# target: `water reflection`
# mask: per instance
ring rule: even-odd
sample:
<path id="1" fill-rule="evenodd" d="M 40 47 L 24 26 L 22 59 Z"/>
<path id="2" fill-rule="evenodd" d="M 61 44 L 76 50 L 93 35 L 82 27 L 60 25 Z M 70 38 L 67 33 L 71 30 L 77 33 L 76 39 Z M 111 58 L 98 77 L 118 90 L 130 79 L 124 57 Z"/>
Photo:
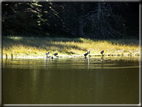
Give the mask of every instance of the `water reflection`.
<path id="1" fill-rule="evenodd" d="M 88 68 L 89 70 L 89 65 L 90 61 L 89 63 L 89 57 L 88 60 Z"/>
<path id="2" fill-rule="evenodd" d="M 14 103 L 15 104 L 138 104 L 139 102 L 139 58 L 134 58 L 126 57 L 128 58 L 120 57 L 122 58 L 108 57 L 91 57 L 86 59 L 82 58 L 77 58 L 55 59 L 51 60 L 39 59 L 14 59 L 12 60 L 8 59 L 4 59 L 3 62 L 3 103 L 6 104 Z"/>
<path id="3" fill-rule="evenodd" d="M 42 59 L 3 59 L 3 68 L 8 68 L 8 67 L 12 68 L 25 69 L 32 69 L 34 68 L 39 69 L 43 68 L 48 69 L 54 67 L 61 69 L 71 68 L 72 69 L 105 69 L 128 68 L 135 68 L 139 67 L 139 57 L 134 57 L 136 58 L 130 57 L 121 57 L 117 58 L 113 57 L 96 57 L 94 58 L 71 58 L 61 59 L 57 58 L 53 60 L 51 59 L 46 59 L 48 60 Z"/>

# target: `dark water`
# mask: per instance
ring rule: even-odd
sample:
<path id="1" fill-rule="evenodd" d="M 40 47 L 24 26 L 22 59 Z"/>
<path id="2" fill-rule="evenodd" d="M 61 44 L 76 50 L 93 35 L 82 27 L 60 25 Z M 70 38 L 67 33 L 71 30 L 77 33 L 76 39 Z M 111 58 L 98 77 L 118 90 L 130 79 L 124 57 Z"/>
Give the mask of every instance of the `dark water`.
<path id="1" fill-rule="evenodd" d="M 139 104 L 139 57 L 104 57 L 102 60 L 99 56 L 95 58 L 86 59 L 82 58 L 66 58 L 49 60 L 41 59 L 12 59 L 14 60 L 8 59 L 3 59 L 2 80 L 2 98 L 3 104 Z"/>

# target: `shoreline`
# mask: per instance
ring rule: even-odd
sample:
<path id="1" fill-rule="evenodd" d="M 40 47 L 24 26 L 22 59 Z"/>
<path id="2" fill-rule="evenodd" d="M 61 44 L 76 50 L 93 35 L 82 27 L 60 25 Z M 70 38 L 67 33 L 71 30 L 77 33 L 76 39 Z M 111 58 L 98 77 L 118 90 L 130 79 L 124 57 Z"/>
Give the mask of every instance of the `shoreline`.
<path id="1" fill-rule="evenodd" d="M 33 37 L 22 37 L 14 36 L 11 36 L 7 37 L 3 37 L 2 52 L 2 58 L 28 58 L 26 59 L 33 58 L 33 59 L 40 58 L 45 58 L 46 60 L 46 53 L 49 52 L 51 53 L 48 55 L 52 57 L 54 53 L 58 53 L 59 58 L 70 57 L 68 58 L 75 57 L 84 57 L 84 54 L 89 50 L 90 50 L 90 54 L 92 57 L 101 56 L 103 56 L 99 53 L 103 50 L 104 50 L 104 56 L 140 56 L 141 54 L 140 45 L 138 44 L 139 42 L 139 40 L 135 39 L 129 39 L 109 40 L 103 40 L 80 38 L 62 38 L 64 37 L 56 38 L 58 37 L 51 38 L 47 37 L 43 38 Z"/>
<path id="2" fill-rule="evenodd" d="M 125 53 L 121 54 L 119 53 L 109 54 L 105 54 L 103 55 L 105 57 L 114 57 L 112 56 L 117 57 L 123 57 L 121 56 L 126 57 L 131 57 L 129 56 L 134 57 L 139 57 L 140 55 L 140 53 L 138 52 L 136 53 Z M 6 54 L 5 56 L 4 54 L 2 58 L 13 59 L 19 58 L 24 59 L 46 59 L 46 55 L 44 56 L 12 56 L 14 57 L 8 56 L 6 58 Z M 80 57 L 84 57 L 84 55 L 59 55 L 58 57 L 54 56 L 52 57 L 55 58 L 69 58 Z M 88 58 L 95 57 L 102 57 L 102 56 L 102 55 L 101 55 L 91 54 L 87 56 L 87 58 L 90 57 Z M 48 56 L 51 57 L 53 56 Z"/>

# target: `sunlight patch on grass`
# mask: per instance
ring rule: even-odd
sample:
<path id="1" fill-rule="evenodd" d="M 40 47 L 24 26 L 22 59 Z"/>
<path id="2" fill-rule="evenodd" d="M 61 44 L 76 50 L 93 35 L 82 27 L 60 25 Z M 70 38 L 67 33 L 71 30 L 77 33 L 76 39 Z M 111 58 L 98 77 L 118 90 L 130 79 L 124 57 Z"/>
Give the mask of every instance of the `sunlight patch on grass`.
<path id="1" fill-rule="evenodd" d="M 22 37 L 16 37 L 18 36 L 13 37 L 9 36 L 8 38 L 10 39 L 17 40 L 22 40 L 24 38 Z"/>

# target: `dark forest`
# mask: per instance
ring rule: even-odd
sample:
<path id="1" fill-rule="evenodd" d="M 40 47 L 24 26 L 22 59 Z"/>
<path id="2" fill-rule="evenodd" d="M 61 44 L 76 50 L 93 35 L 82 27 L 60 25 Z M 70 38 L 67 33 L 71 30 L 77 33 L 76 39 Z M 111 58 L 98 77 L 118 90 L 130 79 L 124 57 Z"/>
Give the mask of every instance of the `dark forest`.
<path id="1" fill-rule="evenodd" d="M 25 36 L 52 37 L 54 36 L 59 37 L 81 37 L 95 39 L 107 39 L 109 38 L 114 39 L 125 38 L 130 37 L 139 38 L 139 3 L 137 2 L 7 2 L 3 1 L 2 4 L 2 35 L 5 36 L 11 36 L 16 35 Z"/>

